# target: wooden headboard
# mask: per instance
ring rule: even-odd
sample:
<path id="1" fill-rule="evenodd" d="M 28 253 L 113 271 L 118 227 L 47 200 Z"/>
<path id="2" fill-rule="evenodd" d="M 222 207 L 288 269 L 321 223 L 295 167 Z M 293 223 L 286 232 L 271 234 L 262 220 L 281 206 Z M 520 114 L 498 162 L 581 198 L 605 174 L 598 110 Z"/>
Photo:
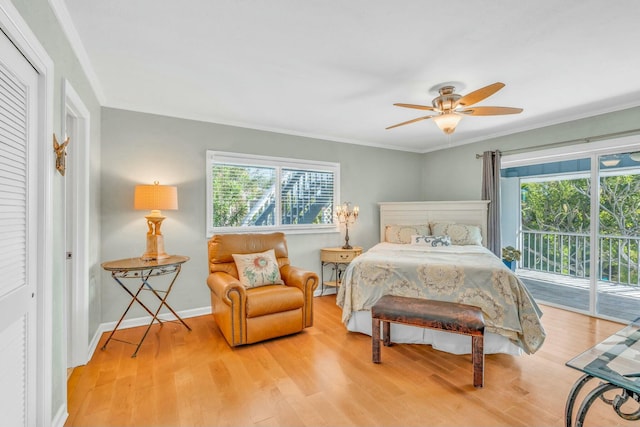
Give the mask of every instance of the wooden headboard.
<path id="1" fill-rule="evenodd" d="M 453 222 L 479 226 L 481 230 L 483 246 L 487 244 L 488 201 L 433 201 L 411 202 L 379 202 L 380 216 L 380 241 L 384 242 L 386 225 L 403 224 L 425 224 L 431 222 Z"/>

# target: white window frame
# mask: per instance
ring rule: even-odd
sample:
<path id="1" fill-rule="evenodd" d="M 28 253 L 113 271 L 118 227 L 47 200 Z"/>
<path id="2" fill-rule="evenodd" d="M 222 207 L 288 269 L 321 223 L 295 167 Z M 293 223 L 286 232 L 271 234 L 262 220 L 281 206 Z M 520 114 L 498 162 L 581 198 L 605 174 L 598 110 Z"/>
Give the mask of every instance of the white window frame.
<path id="1" fill-rule="evenodd" d="M 279 186 L 280 181 L 279 176 L 280 169 L 287 168 L 318 172 L 330 172 L 334 174 L 333 207 L 339 205 L 340 195 L 340 163 L 297 159 L 247 154 L 207 150 L 206 155 L 206 237 L 209 238 L 213 235 L 219 233 L 244 232 L 266 232 L 281 231 L 293 234 L 303 234 L 337 232 L 339 231 L 335 218 L 331 224 L 281 224 L 281 217 L 278 203 L 276 219 L 276 225 L 272 226 L 215 227 L 213 223 L 212 185 L 214 164 L 221 163 L 243 166 L 270 167 L 276 168 L 277 172 L 276 181 L 278 185 L 277 193 L 281 192 Z"/>

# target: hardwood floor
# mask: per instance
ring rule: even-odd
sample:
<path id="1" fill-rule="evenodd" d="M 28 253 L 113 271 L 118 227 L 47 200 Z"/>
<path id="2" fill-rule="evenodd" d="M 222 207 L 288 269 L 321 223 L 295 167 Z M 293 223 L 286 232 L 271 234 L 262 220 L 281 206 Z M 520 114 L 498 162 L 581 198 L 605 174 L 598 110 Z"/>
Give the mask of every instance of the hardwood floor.
<path id="1" fill-rule="evenodd" d="M 210 315 L 186 320 L 194 331 L 172 323 L 153 327 L 136 358 L 131 358 L 134 346 L 114 341 L 103 351 L 98 349 L 88 365 L 74 369 L 69 381 L 67 426 L 445 426 L 564 426 L 564 407 L 567 394 L 580 373 L 563 365 L 566 361 L 620 329 L 623 325 L 545 306 L 542 320 L 547 333 L 545 344 L 536 354 L 517 357 L 505 355 L 487 355 L 485 363 L 485 388 L 473 389 L 471 355 L 458 356 L 437 351 L 426 345 L 396 345 L 382 348 L 382 363 L 378 365 L 371 362 L 371 337 L 347 331 L 340 321 L 340 308 L 335 305 L 335 295 L 315 298 L 315 325 L 296 335 L 232 349 L 227 345 Z M 623 426 L 632 424 L 616 416 L 610 406 L 598 401 L 587 415 L 585 426 Z M 120 338 L 136 341 L 141 333 L 141 327 L 118 332 Z"/>

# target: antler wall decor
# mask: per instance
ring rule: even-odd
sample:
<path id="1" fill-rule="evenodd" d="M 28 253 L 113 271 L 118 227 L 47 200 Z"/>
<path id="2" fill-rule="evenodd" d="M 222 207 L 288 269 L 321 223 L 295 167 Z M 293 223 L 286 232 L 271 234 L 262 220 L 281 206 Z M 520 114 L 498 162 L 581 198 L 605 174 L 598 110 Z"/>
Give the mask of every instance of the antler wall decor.
<path id="1" fill-rule="evenodd" d="M 54 133 L 53 135 L 53 145 L 54 151 L 56 155 L 56 168 L 60 173 L 63 177 L 65 175 L 66 163 L 65 161 L 66 157 L 66 148 L 71 140 L 67 137 L 65 141 L 60 145 Z"/>

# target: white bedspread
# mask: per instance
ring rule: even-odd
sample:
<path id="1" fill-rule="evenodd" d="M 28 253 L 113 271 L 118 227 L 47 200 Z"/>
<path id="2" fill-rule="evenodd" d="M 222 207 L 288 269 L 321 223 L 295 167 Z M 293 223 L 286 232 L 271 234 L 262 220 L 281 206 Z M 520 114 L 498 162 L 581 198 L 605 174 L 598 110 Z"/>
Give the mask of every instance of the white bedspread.
<path id="1" fill-rule="evenodd" d="M 545 333 L 540 321 L 541 311 L 522 282 L 493 254 L 482 246 L 464 246 L 434 247 L 419 245 L 380 243 L 354 260 L 345 271 L 336 302 L 343 310 L 342 322 L 353 326 L 352 316 L 358 312 L 367 311 L 380 297 L 387 294 L 464 303 L 482 308 L 485 319 L 485 332 L 503 337 L 527 353 L 534 353 L 544 343 Z M 392 341 L 403 342 L 396 339 L 392 332 Z"/>

